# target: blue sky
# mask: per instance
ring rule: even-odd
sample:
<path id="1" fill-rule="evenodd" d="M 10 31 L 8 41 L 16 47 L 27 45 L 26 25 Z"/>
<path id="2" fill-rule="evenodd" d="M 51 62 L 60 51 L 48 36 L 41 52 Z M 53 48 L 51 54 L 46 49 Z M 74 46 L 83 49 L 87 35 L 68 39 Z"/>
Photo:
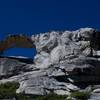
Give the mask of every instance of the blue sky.
<path id="1" fill-rule="evenodd" d="M 92 27 L 98 29 L 100 29 L 100 0 L 0 0 L 0 39 L 2 39 L 9 34 L 15 34 L 24 33 L 28 35 L 35 34 L 42 32 L 44 32 L 54 30 L 75 30 L 82 27 Z M 35 53 L 33 49 L 26 49 L 18 48 L 20 49 L 14 48 L 5 52 L 5 55 L 18 55 L 30 57 L 33 57 Z"/>

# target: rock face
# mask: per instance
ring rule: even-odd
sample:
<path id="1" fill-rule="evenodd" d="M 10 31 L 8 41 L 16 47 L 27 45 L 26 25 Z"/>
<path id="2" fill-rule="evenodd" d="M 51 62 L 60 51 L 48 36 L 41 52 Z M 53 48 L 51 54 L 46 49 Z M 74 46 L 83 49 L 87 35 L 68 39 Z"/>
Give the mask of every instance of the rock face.
<path id="1" fill-rule="evenodd" d="M 34 47 L 33 42 L 29 37 L 22 34 L 18 34 L 20 35 L 10 35 L 4 40 L 0 41 L 0 54 L 3 54 L 4 51 L 9 49 L 10 48 L 16 47 L 19 48 L 17 47 L 21 48 L 19 47 L 26 48 L 30 48 Z M 26 44 L 27 44 L 27 45 L 26 46 Z"/>
<path id="2" fill-rule="evenodd" d="M 71 59 L 72 60 L 77 58 L 81 59 L 81 57 L 85 57 L 90 56 L 93 54 L 94 55 L 96 53 L 94 49 L 91 50 L 92 46 L 91 48 L 91 41 L 90 43 L 93 33 L 94 35 L 95 30 L 90 28 L 84 28 L 86 29 L 81 29 L 76 31 L 72 31 L 58 32 L 53 32 L 41 34 L 34 37 L 35 39 L 35 43 L 38 54 L 36 55 L 34 61 L 35 59 L 36 66 L 40 68 L 48 68 L 50 65 L 59 63 L 59 62 L 67 60 L 67 61 Z"/>
<path id="3" fill-rule="evenodd" d="M 28 64 L 24 62 L 24 63 L 20 61 L 14 59 L 6 58 L 0 58 L 0 75 L 8 75 L 10 71 L 11 77 L 0 80 L 0 83 L 4 83 L 10 81 L 17 81 L 21 84 L 20 85 L 19 89 L 17 89 L 16 93 L 22 93 L 38 95 L 43 95 L 48 94 L 52 92 L 58 94 L 70 94 L 71 91 L 83 90 L 92 84 L 95 84 L 100 82 L 100 62 L 98 58 L 99 56 L 97 52 L 99 51 L 100 47 L 99 39 L 100 35 L 98 31 L 94 29 L 90 28 L 81 28 L 81 29 L 74 31 L 70 31 L 58 32 L 52 31 L 52 32 L 37 34 L 35 37 L 34 35 L 30 38 L 32 39 L 37 51 L 37 53 L 34 59 L 34 64 Z M 14 74 L 13 72 L 14 71 L 18 74 Z"/>
<path id="4" fill-rule="evenodd" d="M 7 57 L 0 57 L 0 78 L 6 77 L 5 78 L 13 76 L 19 74 L 29 71 L 32 71 L 33 67 L 30 66 L 32 63 L 31 59 L 24 58 L 26 59 L 22 58 L 21 60 L 21 58 Z"/>

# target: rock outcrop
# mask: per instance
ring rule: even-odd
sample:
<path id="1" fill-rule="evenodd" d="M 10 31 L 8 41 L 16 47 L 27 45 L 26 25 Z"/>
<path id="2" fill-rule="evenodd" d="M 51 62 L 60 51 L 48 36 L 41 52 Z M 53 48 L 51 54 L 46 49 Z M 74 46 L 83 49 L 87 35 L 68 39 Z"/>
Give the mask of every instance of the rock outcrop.
<path id="1" fill-rule="evenodd" d="M 21 48 L 19 47 L 26 48 L 33 48 L 34 47 L 33 42 L 29 37 L 21 34 L 17 35 L 10 35 L 5 39 L 1 41 L 0 42 L 0 54 L 3 54 L 4 51 L 14 47 L 16 47 L 19 48 L 17 47 Z M 27 44 L 27 45 L 26 46 L 26 44 Z"/>
<path id="2" fill-rule="evenodd" d="M 54 31 L 46 33 L 37 34 L 35 37 L 34 34 L 31 38 L 33 41 L 33 45 L 35 45 L 37 52 L 36 56 L 34 58 L 34 64 L 28 64 L 14 59 L 6 58 L 0 58 L 0 76 L 4 75 L 8 75 L 10 71 L 11 76 L 9 78 L 4 77 L 4 78 L 0 80 L 0 83 L 4 83 L 10 81 L 16 81 L 20 83 L 20 87 L 18 88 L 16 92 L 18 93 L 22 93 L 38 95 L 43 95 L 51 93 L 62 94 L 62 95 L 66 94 L 70 94 L 70 92 L 77 91 L 84 91 L 88 88 L 87 87 L 100 82 L 100 64 L 98 51 L 100 50 L 100 41 L 99 43 L 100 36 L 99 32 L 97 30 L 90 28 L 81 28 L 81 29 L 74 31 L 70 31 L 58 32 Z M 18 74 L 14 74 L 13 72 L 14 71 Z"/>
<path id="3" fill-rule="evenodd" d="M 31 59 L 27 58 L 23 58 L 9 57 L 2 57 L 1 55 L 0 60 L 0 76 L 1 80 L 3 78 L 8 78 L 12 76 L 20 74 L 26 72 L 32 71 L 33 67 L 33 65 L 32 67 L 33 61 Z"/>

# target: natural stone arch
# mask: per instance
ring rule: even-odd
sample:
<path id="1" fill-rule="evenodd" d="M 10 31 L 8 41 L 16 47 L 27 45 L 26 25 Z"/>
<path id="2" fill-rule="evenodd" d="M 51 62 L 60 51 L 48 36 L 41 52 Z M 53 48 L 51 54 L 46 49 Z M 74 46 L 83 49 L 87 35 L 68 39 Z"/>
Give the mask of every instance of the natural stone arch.
<path id="1" fill-rule="evenodd" d="M 1 41 L 0 42 L 0 53 L 3 54 L 3 52 L 11 48 L 17 47 L 18 48 L 35 48 L 34 42 L 35 41 L 31 40 L 31 38 L 21 34 L 19 35 L 13 35 L 9 36 L 5 39 Z"/>

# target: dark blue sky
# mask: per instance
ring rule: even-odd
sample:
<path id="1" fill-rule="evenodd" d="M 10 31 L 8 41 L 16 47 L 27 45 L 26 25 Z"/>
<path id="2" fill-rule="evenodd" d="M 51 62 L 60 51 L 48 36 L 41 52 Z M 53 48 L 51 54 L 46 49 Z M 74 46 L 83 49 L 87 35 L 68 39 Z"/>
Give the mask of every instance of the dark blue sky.
<path id="1" fill-rule="evenodd" d="M 81 27 L 92 27 L 98 29 L 100 29 L 100 0 L 0 0 L 0 39 L 3 39 L 8 33 L 15 34 L 24 33 L 29 35 L 34 34 L 41 32 L 44 32 L 54 30 L 64 30 L 68 29 L 69 30 L 73 30 L 77 29 Z M 5 52 L 5 55 L 22 55 L 30 57 L 34 56 L 33 55 L 33 50 L 31 49 L 15 49 L 15 48 Z"/>

